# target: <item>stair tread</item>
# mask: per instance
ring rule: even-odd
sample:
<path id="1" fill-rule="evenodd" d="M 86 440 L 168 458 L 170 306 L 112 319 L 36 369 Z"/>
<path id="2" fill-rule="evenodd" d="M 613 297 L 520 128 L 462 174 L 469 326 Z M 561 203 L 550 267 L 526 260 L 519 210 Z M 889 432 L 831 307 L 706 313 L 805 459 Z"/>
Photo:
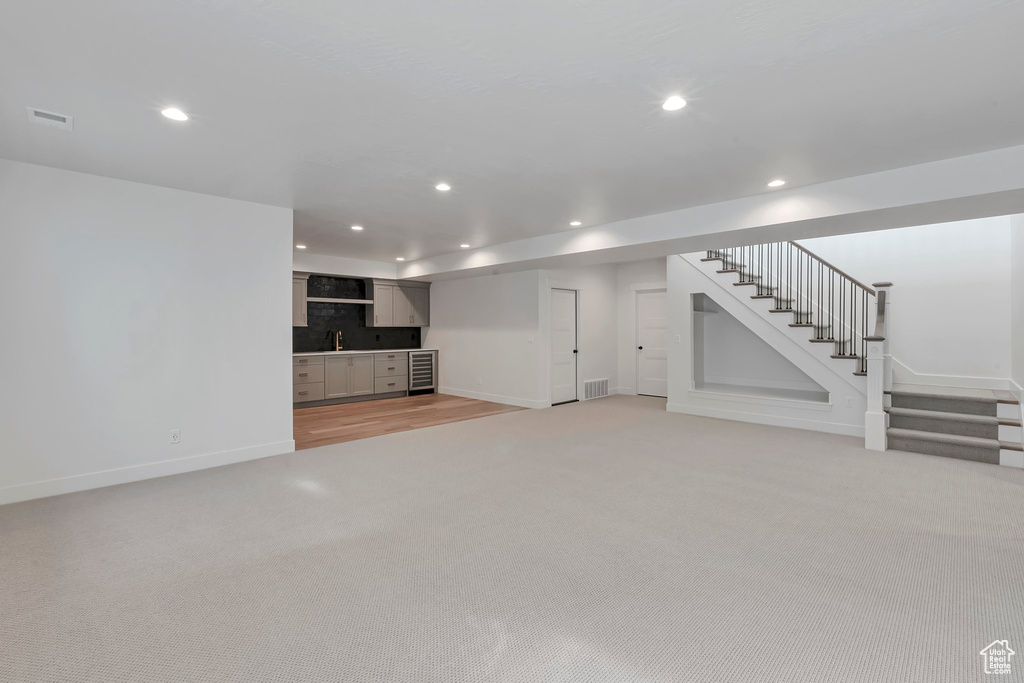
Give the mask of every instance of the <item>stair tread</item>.
<path id="1" fill-rule="evenodd" d="M 895 437 L 910 438 L 922 440 L 963 446 L 985 448 L 996 450 L 1000 449 L 1003 443 L 996 439 L 949 434 L 890 427 L 887 431 L 888 437 Z"/>
<path id="2" fill-rule="evenodd" d="M 1024 452 L 1024 444 L 1016 442 L 1000 441 L 1000 448 L 1004 450 L 1009 450 L 1021 452 Z"/>
<path id="3" fill-rule="evenodd" d="M 1019 402 L 1010 391 L 1004 390 L 991 390 L 999 403 L 1002 403 L 1015 405 L 1019 405 Z"/>
<path id="4" fill-rule="evenodd" d="M 968 414 L 897 407 L 892 407 L 884 409 L 892 415 L 897 415 L 901 416 L 955 421 L 991 425 L 996 425 L 1006 421 L 994 416 Z M 1015 421 L 1018 427 L 1020 425 L 1019 421 Z"/>
<path id="5" fill-rule="evenodd" d="M 892 396 L 904 396 L 920 398 L 927 398 L 949 400 L 954 400 L 967 402 L 990 403 L 996 403 L 1000 401 L 994 396 L 990 397 L 972 396 L 947 393 L 911 391 L 894 389 L 891 393 Z"/>

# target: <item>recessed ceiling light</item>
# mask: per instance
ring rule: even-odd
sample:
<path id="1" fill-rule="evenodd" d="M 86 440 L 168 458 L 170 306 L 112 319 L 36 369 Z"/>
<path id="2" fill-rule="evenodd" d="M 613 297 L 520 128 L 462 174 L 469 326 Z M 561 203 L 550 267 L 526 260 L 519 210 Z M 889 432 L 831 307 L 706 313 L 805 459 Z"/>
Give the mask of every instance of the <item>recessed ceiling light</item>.
<path id="1" fill-rule="evenodd" d="M 773 188 L 782 186 L 786 184 L 786 181 L 782 179 L 777 179 L 769 182 L 767 185 Z"/>
<path id="2" fill-rule="evenodd" d="M 460 248 L 467 249 L 465 248 L 470 248 L 471 245 L 467 244 L 460 244 Z"/>
<path id="3" fill-rule="evenodd" d="M 362 231 L 363 229 L 363 227 L 362 226 L 354 225 L 350 228 L 354 231 Z"/>
<path id="4" fill-rule="evenodd" d="M 449 184 L 443 182 L 436 185 L 435 189 L 442 192 L 446 192 L 452 189 Z"/>
<path id="5" fill-rule="evenodd" d="M 676 111 L 685 107 L 687 103 L 685 99 L 677 95 L 674 95 L 667 98 L 662 105 L 663 109 L 669 111 Z"/>
<path id="6" fill-rule="evenodd" d="M 162 109 L 162 115 L 170 119 L 177 121 L 185 121 L 189 120 L 189 116 L 180 109 L 173 107 Z"/>
<path id="7" fill-rule="evenodd" d="M 581 221 L 576 220 L 570 222 L 570 226 L 576 227 L 582 225 Z"/>
<path id="8" fill-rule="evenodd" d="M 396 261 L 403 261 L 406 259 L 403 257 L 396 257 Z"/>
<path id="9" fill-rule="evenodd" d="M 306 245 L 302 244 L 297 244 L 295 245 L 296 249 L 305 249 L 307 248 Z"/>

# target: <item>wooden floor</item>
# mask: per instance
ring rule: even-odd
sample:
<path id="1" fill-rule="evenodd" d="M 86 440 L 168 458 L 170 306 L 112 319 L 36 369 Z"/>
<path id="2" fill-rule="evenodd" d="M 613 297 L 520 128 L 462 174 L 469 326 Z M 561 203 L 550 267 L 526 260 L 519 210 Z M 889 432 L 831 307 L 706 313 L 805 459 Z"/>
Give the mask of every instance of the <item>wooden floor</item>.
<path id="1" fill-rule="evenodd" d="M 295 409 L 293 414 L 294 436 L 297 450 L 305 449 L 431 426 L 522 410 L 518 407 L 472 399 L 440 394 L 425 394 L 416 396 Z"/>

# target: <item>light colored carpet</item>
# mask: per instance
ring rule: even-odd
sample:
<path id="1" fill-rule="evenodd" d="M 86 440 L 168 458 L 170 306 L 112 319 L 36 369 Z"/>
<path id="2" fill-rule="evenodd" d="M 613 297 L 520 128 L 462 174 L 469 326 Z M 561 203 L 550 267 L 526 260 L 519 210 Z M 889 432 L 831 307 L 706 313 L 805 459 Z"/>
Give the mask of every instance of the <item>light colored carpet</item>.
<path id="1" fill-rule="evenodd" d="M 667 681 L 930 682 L 985 681 L 980 650 L 998 637 L 1019 652 L 1010 681 L 1024 674 L 1024 475 L 1020 470 L 916 454 L 867 452 L 857 439 L 668 414 L 658 399 L 617 397 L 540 411 L 524 411 L 331 446 L 275 458 L 0 508 L 0 680 L 61 682 L 298 681 L 393 682 L 530 681 L 602 683 Z"/>

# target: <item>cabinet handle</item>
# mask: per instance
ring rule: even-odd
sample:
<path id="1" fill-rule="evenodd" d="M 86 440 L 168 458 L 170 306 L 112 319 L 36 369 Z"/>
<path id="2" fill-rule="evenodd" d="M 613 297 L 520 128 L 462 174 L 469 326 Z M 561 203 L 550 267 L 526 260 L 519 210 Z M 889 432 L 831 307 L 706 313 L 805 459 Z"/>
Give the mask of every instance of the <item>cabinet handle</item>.
<path id="1" fill-rule="evenodd" d="M 375 315 L 375 323 L 378 323 L 379 321 L 379 316 L 377 315 Z"/>
<path id="2" fill-rule="evenodd" d="M 308 395 L 309 392 L 307 391 L 303 391 L 299 392 L 299 396 Z"/>
<path id="3" fill-rule="evenodd" d="M 299 359 L 299 361 L 297 361 L 301 364 L 305 364 L 308 363 L 308 359 Z"/>
<path id="4" fill-rule="evenodd" d="M 307 377 L 308 375 L 308 373 L 299 373 L 298 377 Z"/>
<path id="5" fill-rule="evenodd" d="M 396 383 L 394 382 L 390 382 L 392 383 L 388 383 L 387 386 L 395 386 Z"/>
<path id="6" fill-rule="evenodd" d="M 386 368 L 390 371 L 390 370 L 394 370 L 396 368 L 394 367 L 390 367 Z"/>

